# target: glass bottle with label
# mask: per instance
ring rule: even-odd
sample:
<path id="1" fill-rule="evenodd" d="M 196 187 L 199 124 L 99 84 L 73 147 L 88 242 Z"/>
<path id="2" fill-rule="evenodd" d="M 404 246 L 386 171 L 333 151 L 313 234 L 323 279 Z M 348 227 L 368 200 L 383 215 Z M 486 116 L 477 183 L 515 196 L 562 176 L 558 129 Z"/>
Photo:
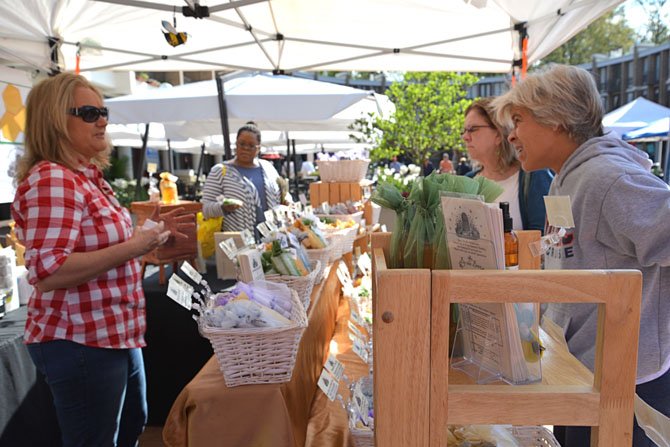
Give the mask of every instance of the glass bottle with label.
<path id="1" fill-rule="evenodd" d="M 513 220 L 509 211 L 509 202 L 500 202 L 499 205 L 502 211 L 503 215 L 504 241 L 505 251 L 505 270 L 518 270 L 518 240 L 516 235 L 513 230 Z"/>

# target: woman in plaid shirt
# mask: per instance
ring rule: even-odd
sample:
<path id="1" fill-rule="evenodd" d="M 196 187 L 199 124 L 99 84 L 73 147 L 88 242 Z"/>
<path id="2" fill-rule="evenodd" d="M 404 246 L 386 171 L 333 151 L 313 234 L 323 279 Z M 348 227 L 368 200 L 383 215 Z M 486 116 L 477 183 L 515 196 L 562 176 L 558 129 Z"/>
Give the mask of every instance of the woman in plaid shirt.
<path id="1" fill-rule="evenodd" d="M 18 188 L 12 210 L 19 238 L 26 247 L 26 264 L 34 291 L 29 301 L 25 337 L 29 352 L 36 366 L 45 376 L 53 395 L 64 446 L 134 446 L 143 429 L 147 414 L 144 367 L 140 348 L 144 346 L 145 308 L 138 257 L 154 249 L 167 240 L 171 232 L 165 231 L 163 222 L 151 229 L 133 229 L 128 211 L 119 204 L 99 169 L 108 162 L 109 146 L 105 133 L 108 116 L 101 93 L 83 77 L 64 72 L 34 86 L 28 97 L 24 155 L 19 164 L 17 175 Z"/>

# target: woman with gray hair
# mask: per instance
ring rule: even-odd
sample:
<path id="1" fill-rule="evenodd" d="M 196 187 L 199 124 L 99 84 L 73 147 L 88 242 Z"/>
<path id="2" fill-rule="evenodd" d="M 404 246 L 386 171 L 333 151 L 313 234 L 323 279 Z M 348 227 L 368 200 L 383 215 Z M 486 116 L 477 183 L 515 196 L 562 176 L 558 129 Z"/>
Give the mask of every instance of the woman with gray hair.
<path id="1" fill-rule="evenodd" d="M 479 163 L 479 168 L 467 173 L 468 178 L 480 175 L 497 182 L 503 187 L 503 193 L 497 198 L 497 202 L 508 202 L 510 206 L 510 213 L 513 220 L 514 229 L 537 230 L 543 231 L 545 223 L 545 207 L 543 198 L 548 192 L 553 176 L 551 172 L 546 169 L 527 173 L 522 170 L 516 156 L 514 147 L 507 141 L 506 136 L 502 128 L 494 119 L 490 105 L 492 98 L 483 98 L 475 101 L 466 109 L 464 128 L 461 134 L 471 158 Z"/>
<path id="2" fill-rule="evenodd" d="M 670 252 L 670 239 L 664 230 L 670 220 L 670 187 L 650 172 L 651 163 L 647 154 L 615 137 L 604 134 L 602 126 L 603 106 L 592 74 L 578 67 L 557 65 L 532 75 L 492 103 L 498 119 L 512 128 L 509 139 L 516 149 L 523 168 L 527 170 L 550 168 L 556 172 L 549 195 L 570 197 L 575 226 L 569 229 L 559 244 L 545 255 L 545 269 L 636 269 L 642 271 L 643 283 L 636 388 L 637 395 L 664 415 L 670 415 Z M 597 309 L 595 305 L 552 303 L 545 314 L 563 327 L 570 351 L 592 370 L 594 366 Z M 589 428 L 567 427 L 562 445 L 575 446 L 589 446 Z M 655 445 L 635 423 L 632 438 L 634 447 Z"/>

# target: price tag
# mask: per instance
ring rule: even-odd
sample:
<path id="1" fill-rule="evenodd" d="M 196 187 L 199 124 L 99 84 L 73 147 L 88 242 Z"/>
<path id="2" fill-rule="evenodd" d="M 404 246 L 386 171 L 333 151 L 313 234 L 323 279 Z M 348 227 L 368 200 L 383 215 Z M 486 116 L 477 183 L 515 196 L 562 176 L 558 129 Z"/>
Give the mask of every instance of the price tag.
<path id="1" fill-rule="evenodd" d="M 268 237 L 270 235 L 271 231 L 268 227 L 266 222 L 260 222 L 256 227 L 261 235 L 264 237 Z"/>
<path id="2" fill-rule="evenodd" d="M 555 227 L 572 228 L 575 226 L 571 208 L 571 201 L 569 196 L 544 196 L 545 207 L 546 209 L 548 224 Z"/>
<path id="3" fill-rule="evenodd" d="M 369 403 L 367 397 L 363 394 L 360 383 L 356 383 L 353 389 L 353 393 L 352 397 L 353 403 L 360 415 L 363 422 L 366 426 L 369 424 L 368 419 L 368 415 Z"/>
<path id="4" fill-rule="evenodd" d="M 348 323 L 348 327 L 350 331 L 350 336 L 353 335 L 358 338 L 362 339 L 366 338 L 354 323 L 353 324 L 350 320 L 346 323 Z M 350 337 L 350 338 L 353 342 L 353 338 Z"/>
<path id="5" fill-rule="evenodd" d="M 368 361 L 368 356 L 367 351 L 362 340 L 358 338 L 354 338 L 353 343 L 352 349 L 355 354 L 358 355 L 366 364 Z"/>
<path id="6" fill-rule="evenodd" d="M 181 265 L 180 270 L 185 273 L 188 277 L 196 283 L 199 284 L 202 279 L 202 275 L 187 261 L 184 261 Z"/>
<path id="7" fill-rule="evenodd" d="M 371 271 L 371 260 L 370 256 L 366 253 L 363 253 L 358 257 L 357 264 L 362 273 L 367 276 L 370 275 Z"/>
<path id="8" fill-rule="evenodd" d="M 266 221 L 265 224 L 270 231 L 271 232 L 277 231 L 279 230 L 275 223 L 271 221 Z"/>
<path id="9" fill-rule="evenodd" d="M 305 205 L 305 206 L 304 210 L 306 214 L 313 214 L 313 207 L 310 205 Z"/>
<path id="10" fill-rule="evenodd" d="M 219 247 L 223 250 L 226 255 L 231 261 L 235 260 L 238 250 L 235 243 L 233 237 L 228 239 L 224 240 L 219 243 Z"/>
<path id="11" fill-rule="evenodd" d="M 267 222 L 274 221 L 274 214 L 272 210 L 266 210 L 264 213 L 266 223 Z"/>
<path id="12" fill-rule="evenodd" d="M 338 268 L 336 272 L 337 275 L 340 282 L 343 287 L 343 288 L 347 289 L 347 296 L 350 296 L 351 292 L 349 289 L 353 288 L 350 277 L 346 275 Z"/>
<path id="13" fill-rule="evenodd" d="M 350 316 L 353 321 L 357 324 L 362 327 L 365 327 L 365 322 L 358 312 L 355 309 L 351 308 L 350 311 Z"/>
<path id="14" fill-rule="evenodd" d="M 342 378 L 344 371 L 344 365 L 339 361 L 337 359 L 333 354 L 329 354 L 329 356 L 324 366 L 325 369 L 333 375 L 338 381 Z"/>
<path id="15" fill-rule="evenodd" d="M 300 203 L 304 206 L 305 205 L 307 205 L 307 199 L 304 193 L 299 193 L 298 195 Z"/>
<path id="16" fill-rule="evenodd" d="M 169 278 L 167 296 L 185 308 L 190 310 L 192 306 L 192 296 L 194 288 L 181 278 L 175 274 L 174 274 Z"/>
<path id="17" fill-rule="evenodd" d="M 353 284 L 349 270 L 347 266 L 344 262 L 340 261 L 338 265 L 337 271 L 338 277 L 340 281 L 343 286 L 349 285 L 353 285 Z"/>
<path id="18" fill-rule="evenodd" d="M 249 229 L 244 229 L 241 233 L 241 237 L 243 241 L 243 243 L 247 246 L 255 246 L 255 239 L 252 233 Z"/>
<path id="19" fill-rule="evenodd" d="M 321 209 L 324 214 L 329 214 L 330 212 L 330 208 L 328 202 L 323 202 L 320 206 Z"/>
<path id="20" fill-rule="evenodd" d="M 339 382 L 333 377 L 330 374 L 326 369 L 323 369 L 321 374 L 318 380 L 318 386 L 327 396 L 330 401 L 334 401 L 336 396 L 339 385 Z"/>

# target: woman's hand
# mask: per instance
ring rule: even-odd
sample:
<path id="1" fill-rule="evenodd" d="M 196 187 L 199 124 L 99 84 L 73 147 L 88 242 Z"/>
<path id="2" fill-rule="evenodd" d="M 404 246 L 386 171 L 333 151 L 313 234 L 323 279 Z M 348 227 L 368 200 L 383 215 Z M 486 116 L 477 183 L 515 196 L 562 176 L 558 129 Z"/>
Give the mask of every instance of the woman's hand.
<path id="1" fill-rule="evenodd" d="M 171 234 L 171 230 L 165 230 L 165 223 L 162 221 L 157 224 L 147 225 L 147 223 L 141 227 L 136 227 L 131 238 L 127 241 L 133 248 L 134 257 L 143 255 L 155 249 L 166 242 Z"/>

